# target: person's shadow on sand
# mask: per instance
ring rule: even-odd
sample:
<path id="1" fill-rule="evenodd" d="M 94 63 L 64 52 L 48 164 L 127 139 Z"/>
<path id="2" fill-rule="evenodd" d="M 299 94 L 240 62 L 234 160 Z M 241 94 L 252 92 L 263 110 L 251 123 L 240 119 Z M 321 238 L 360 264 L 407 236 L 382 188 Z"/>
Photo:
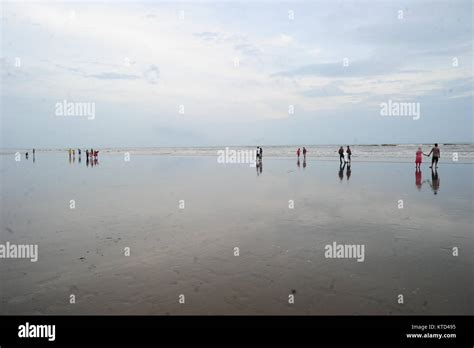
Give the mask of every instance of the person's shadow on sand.
<path id="1" fill-rule="evenodd" d="M 351 174 L 351 165 L 349 164 L 347 164 L 346 175 L 346 180 L 349 181 Z"/>

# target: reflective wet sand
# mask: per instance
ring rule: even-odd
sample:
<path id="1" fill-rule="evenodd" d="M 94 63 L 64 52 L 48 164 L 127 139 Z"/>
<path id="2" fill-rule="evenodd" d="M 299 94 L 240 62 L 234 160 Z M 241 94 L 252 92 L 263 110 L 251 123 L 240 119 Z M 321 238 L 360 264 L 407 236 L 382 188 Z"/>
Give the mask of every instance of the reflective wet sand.
<path id="1" fill-rule="evenodd" d="M 262 170 L 245 164 L 220 164 L 212 157 L 178 157 L 135 155 L 127 163 L 121 154 L 103 154 L 96 165 L 86 165 L 85 158 L 69 162 L 67 154 L 37 153 L 35 160 L 15 162 L 12 156 L 1 155 L 1 242 L 39 244 L 39 261 L 0 259 L 0 313 L 5 314 L 473 314 L 473 164 L 441 164 L 436 174 L 424 162 L 421 173 L 416 173 L 414 163 L 353 163 L 351 167 L 340 168 L 338 161 L 301 160 L 298 167 L 296 159 L 264 158 Z M 333 242 L 365 245 L 365 261 L 325 258 L 324 246 Z M 185 304 L 178 303 L 180 293 L 185 296 Z M 294 295 L 294 304 L 288 304 L 289 293 Z M 75 294 L 76 304 L 70 304 L 70 294 Z M 459 248 L 459 256 L 453 256 L 453 247 Z M 294 209 L 289 209 L 289 200 L 294 201 Z M 184 200 L 184 209 L 179 209 L 180 200 Z M 397 303 L 401 293 L 405 303 Z M 76 209 L 70 209 L 72 199 Z"/>

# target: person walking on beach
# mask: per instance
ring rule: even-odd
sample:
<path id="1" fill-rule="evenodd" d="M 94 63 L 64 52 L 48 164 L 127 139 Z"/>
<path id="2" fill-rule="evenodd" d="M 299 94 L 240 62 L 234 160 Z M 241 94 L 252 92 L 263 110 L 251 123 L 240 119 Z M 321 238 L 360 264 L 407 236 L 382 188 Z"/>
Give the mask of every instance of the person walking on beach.
<path id="1" fill-rule="evenodd" d="M 35 156 L 35 149 L 33 147 L 32 152 L 33 156 Z"/>
<path id="2" fill-rule="evenodd" d="M 263 160 L 263 150 L 261 146 L 259 149 L 260 160 Z"/>
<path id="3" fill-rule="evenodd" d="M 422 156 L 423 154 L 421 146 L 419 146 L 417 151 L 416 154 L 416 159 L 415 161 L 416 165 L 416 169 L 420 169 L 420 168 L 422 161 Z"/>
<path id="4" fill-rule="evenodd" d="M 348 163 L 352 162 L 351 161 L 351 150 L 349 146 L 348 145 L 346 150 L 347 158 Z"/>
<path id="5" fill-rule="evenodd" d="M 306 159 L 306 155 L 307 151 L 305 147 L 303 147 L 303 151 L 302 151 L 304 159 L 305 162 Z"/>
<path id="6" fill-rule="evenodd" d="M 440 150 L 437 143 L 435 143 L 433 148 L 432 148 L 430 152 L 427 156 L 430 157 L 432 153 L 433 154 L 431 166 L 428 168 L 432 168 L 434 164 L 436 169 L 438 167 L 438 163 L 440 156 Z"/>
<path id="7" fill-rule="evenodd" d="M 342 164 L 344 160 L 344 153 L 343 146 L 341 146 L 338 151 L 340 158 L 340 164 Z"/>
<path id="8" fill-rule="evenodd" d="M 299 161 L 300 153 L 300 148 L 298 148 L 296 152 L 298 159 Z"/>

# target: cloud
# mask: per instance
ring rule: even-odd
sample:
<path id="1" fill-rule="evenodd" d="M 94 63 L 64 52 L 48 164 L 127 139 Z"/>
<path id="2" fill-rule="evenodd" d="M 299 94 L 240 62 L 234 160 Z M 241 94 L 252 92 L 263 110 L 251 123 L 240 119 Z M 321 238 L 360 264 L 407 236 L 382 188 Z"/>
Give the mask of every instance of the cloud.
<path id="1" fill-rule="evenodd" d="M 347 94 L 338 86 L 334 83 L 333 83 L 322 86 L 313 87 L 302 92 L 301 91 L 301 95 L 308 97 L 321 97 L 338 96 L 342 96 Z"/>
<path id="2" fill-rule="evenodd" d="M 135 80 L 141 78 L 138 76 L 134 75 L 124 74 L 112 72 L 102 72 L 104 73 L 86 75 L 86 77 L 90 77 L 99 79 L 108 80 Z"/>
<path id="3" fill-rule="evenodd" d="M 221 34 L 220 34 L 216 32 L 198 32 L 200 33 L 195 33 L 194 35 L 199 38 L 206 41 L 217 41 L 221 38 Z"/>
<path id="4" fill-rule="evenodd" d="M 241 53 L 245 55 L 252 56 L 256 56 L 261 53 L 261 49 L 250 41 L 247 37 L 239 34 L 233 34 L 217 32 L 200 32 L 194 34 L 194 36 L 205 42 L 214 44 L 219 45 L 226 45 Z"/>
<path id="5" fill-rule="evenodd" d="M 152 84 L 157 84 L 159 80 L 160 75 L 160 71 L 158 67 L 155 65 L 151 65 L 148 69 L 144 71 L 143 75 L 146 80 L 147 81 Z"/>
<path id="6" fill-rule="evenodd" d="M 283 71 L 273 74 L 273 76 L 291 77 L 298 76 L 312 76 L 335 77 L 372 76 L 396 72 L 398 64 L 392 62 L 379 59 L 369 60 L 370 59 L 352 62 L 347 57 L 347 66 L 344 65 L 344 57 L 340 62 L 320 63 L 301 66 L 291 70 Z"/>
<path id="7" fill-rule="evenodd" d="M 295 41 L 293 37 L 289 35 L 285 34 L 281 34 L 268 40 L 268 44 L 275 46 L 282 47 L 286 47 L 295 44 Z"/>

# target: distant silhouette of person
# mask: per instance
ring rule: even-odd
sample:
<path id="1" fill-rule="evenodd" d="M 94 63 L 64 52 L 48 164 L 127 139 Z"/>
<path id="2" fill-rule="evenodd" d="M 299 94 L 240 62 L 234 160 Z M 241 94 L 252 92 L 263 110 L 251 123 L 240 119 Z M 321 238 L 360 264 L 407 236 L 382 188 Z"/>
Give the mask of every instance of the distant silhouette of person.
<path id="1" fill-rule="evenodd" d="M 344 173 L 345 163 L 342 163 L 341 161 L 340 165 L 340 169 L 338 175 L 340 179 L 340 181 L 342 181 L 344 177 Z"/>
<path id="2" fill-rule="evenodd" d="M 422 158 L 423 154 L 422 149 L 421 147 L 418 147 L 418 149 L 416 153 L 416 157 L 415 161 L 416 165 L 416 169 L 420 169 L 421 164 L 422 162 Z"/>
<path id="3" fill-rule="evenodd" d="M 344 161 L 344 153 L 343 146 L 341 146 L 338 151 L 340 158 L 340 165 L 341 163 L 341 166 Z"/>
<path id="4" fill-rule="evenodd" d="M 301 152 L 299 147 L 296 152 L 298 159 L 299 161 L 300 154 Z"/>
<path id="5" fill-rule="evenodd" d="M 25 154 L 26 159 L 28 159 L 28 155 L 29 156 L 27 151 Z"/>
<path id="6" fill-rule="evenodd" d="M 351 166 L 349 163 L 347 166 L 346 172 L 346 176 L 347 182 L 350 178 L 351 174 Z"/>
<path id="7" fill-rule="evenodd" d="M 440 185 L 440 181 L 439 176 L 437 170 L 432 168 L 431 173 L 431 182 L 427 181 L 430 185 L 431 189 L 432 189 L 434 194 L 437 195 Z"/>
<path id="8" fill-rule="evenodd" d="M 417 166 L 415 173 L 415 183 L 418 190 L 421 190 L 422 186 L 422 173 L 420 168 L 418 167 Z"/>
<path id="9" fill-rule="evenodd" d="M 78 156 L 81 156 L 81 149 L 78 149 Z"/>
<path id="10" fill-rule="evenodd" d="M 259 150 L 260 160 L 263 160 L 263 150 L 261 146 Z"/>
<path id="11" fill-rule="evenodd" d="M 32 152 L 34 158 L 35 155 L 35 150 L 33 147 Z"/>
<path id="12" fill-rule="evenodd" d="M 438 161 L 440 157 L 440 148 L 439 148 L 437 143 L 436 142 L 428 155 L 425 155 L 429 157 L 430 157 L 432 153 L 432 156 L 433 154 L 432 161 L 430 168 L 432 168 L 435 164 L 435 168 L 439 167 L 438 166 Z"/>
<path id="13" fill-rule="evenodd" d="M 305 161 L 306 157 L 307 150 L 304 146 L 302 151 L 304 159 Z"/>
<path id="14" fill-rule="evenodd" d="M 86 160 L 86 165 L 88 168 L 89 164 L 89 158 L 87 155 Z"/>

